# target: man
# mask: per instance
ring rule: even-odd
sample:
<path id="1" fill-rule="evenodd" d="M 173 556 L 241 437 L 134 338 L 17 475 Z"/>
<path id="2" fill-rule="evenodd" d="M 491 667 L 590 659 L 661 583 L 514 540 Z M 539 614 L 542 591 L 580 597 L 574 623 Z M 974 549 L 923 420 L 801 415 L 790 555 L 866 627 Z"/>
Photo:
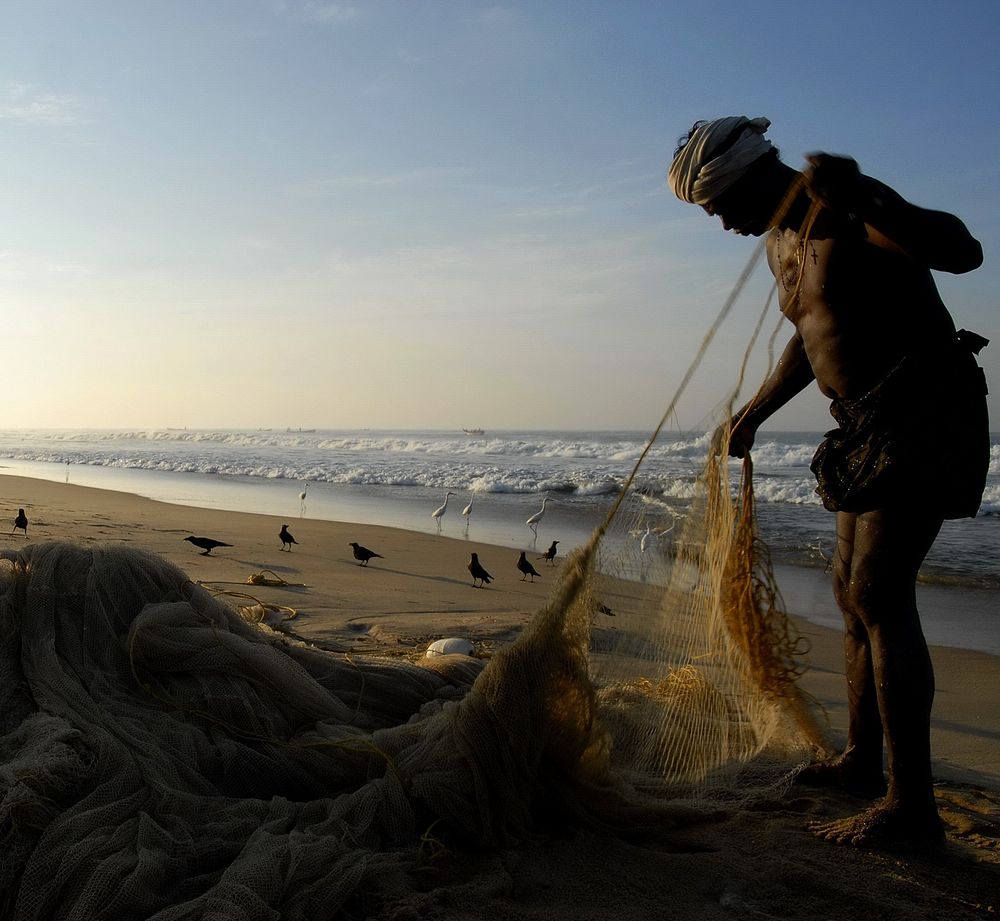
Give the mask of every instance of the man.
<path id="1" fill-rule="evenodd" d="M 716 433 L 720 445 L 729 431 L 728 453 L 739 458 L 751 449 L 758 426 L 815 379 L 840 427 L 827 435 L 812 464 L 824 505 L 838 514 L 833 590 L 844 617 L 849 721 L 846 749 L 836 758 L 809 766 L 799 779 L 806 783 L 835 785 L 864 797 L 885 797 L 857 816 L 813 826 L 818 835 L 838 842 L 887 846 L 936 846 L 944 840 L 931 785 L 929 727 L 934 688 L 933 670 L 915 604 L 916 575 L 945 518 L 976 516 L 990 459 L 985 379 L 973 356 L 987 340 L 956 328 L 930 277 L 932 269 L 960 274 L 982 264 L 982 248 L 956 216 L 912 206 L 884 184 L 861 174 L 854 160 L 820 153 L 809 155 L 802 174 L 784 164 L 764 135 L 770 121 L 733 116 L 696 124 L 676 152 L 667 178 L 678 197 L 720 217 L 725 228 L 744 235 L 767 235 L 766 253 L 777 284 L 780 308 L 796 329 L 774 370 L 755 397 Z M 883 737 L 888 754 L 888 788 L 882 771 Z"/>

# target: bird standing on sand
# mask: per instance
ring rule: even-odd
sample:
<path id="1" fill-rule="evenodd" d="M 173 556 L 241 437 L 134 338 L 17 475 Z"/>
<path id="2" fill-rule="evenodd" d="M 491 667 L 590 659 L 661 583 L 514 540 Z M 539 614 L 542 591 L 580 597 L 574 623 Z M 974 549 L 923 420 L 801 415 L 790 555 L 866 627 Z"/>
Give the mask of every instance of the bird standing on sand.
<path id="1" fill-rule="evenodd" d="M 531 563 L 526 558 L 525 551 L 522 550 L 516 564 L 518 570 L 523 573 L 521 581 L 524 581 L 529 574 L 533 583 L 535 576 L 540 576 Z"/>
<path id="2" fill-rule="evenodd" d="M 431 517 L 436 520 L 439 530 L 441 526 L 441 520 L 445 514 L 447 509 L 449 497 L 456 495 L 449 490 L 446 494 L 444 504 L 437 508 L 431 513 Z"/>
<path id="3" fill-rule="evenodd" d="M 546 504 L 549 500 L 548 496 L 544 496 L 542 502 L 542 506 L 540 510 L 529 518 L 525 523 L 534 532 L 537 538 L 537 528 L 538 524 L 542 519 L 545 513 Z"/>
<path id="4" fill-rule="evenodd" d="M 550 565 L 554 565 L 554 560 L 556 556 L 558 540 L 553 540 L 551 546 L 537 559 L 544 559 L 550 563 Z"/>
<path id="5" fill-rule="evenodd" d="M 470 517 L 473 506 L 474 494 L 471 494 L 469 503 L 462 509 L 461 515 L 468 521 Z"/>
<path id="6" fill-rule="evenodd" d="M 306 508 L 306 499 L 307 495 L 308 483 L 304 485 L 303 491 L 299 494 L 300 504 L 300 518 L 304 515 Z"/>
<path id="7" fill-rule="evenodd" d="M 282 543 L 282 551 L 287 548 L 288 552 L 291 552 L 291 545 L 298 543 L 288 530 L 287 524 L 283 524 L 279 533 L 279 537 Z"/>
<path id="8" fill-rule="evenodd" d="M 22 529 L 26 538 L 27 534 L 28 520 L 23 508 L 19 508 L 19 512 L 14 521 L 14 525 L 12 529 L 11 534 L 18 529 Z"/>
<path id="9" fill-rule="evenodd" d="M 204 550 L 201 555 L 210 555 L 211 551 L 218 547 L 232 547 L 233 545 L 209 538 L 205 537 L 189 536 L 183 539 Z"/>
<path id="10" fill-rule="evenodd" d="M 368 561 L 372 558 L 385 558 L 379 554 L 355 542 L 349 542 L 352 547 L 354 558 L 359 561 L 359 565 L 363 566 L 367 566 Z"/>
<path id="11" fill-rule="evenodd" d="M 479 562 L 478 554 L 473 551 L 468 567 L 469 571 L 473 578 L 473 587 L 477 587 L 476 584 L 477 579 L 482 582 L 478 587 L 482 587 L 492 581 L 492 577 Z"/>

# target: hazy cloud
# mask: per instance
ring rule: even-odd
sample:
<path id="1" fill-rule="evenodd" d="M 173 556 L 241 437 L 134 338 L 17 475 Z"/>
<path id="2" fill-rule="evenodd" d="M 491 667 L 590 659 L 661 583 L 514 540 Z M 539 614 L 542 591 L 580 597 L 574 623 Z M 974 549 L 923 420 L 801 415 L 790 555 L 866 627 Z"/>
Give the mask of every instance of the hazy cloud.
<path id="1" fill-rule="evenodd" d="M 509 7 L 497 5 L 493 5 L 481 11 L 480 16 L 481 20 L 486 23 L 492 25 L 510 24 L 518 18 L 518 13 L 513 7 Z"/>
<path id="2" fill-rule="evenodd" d="M 360 16 L 357 7 L 346 3 L 326 2 L 322 0 L 276 0 L 274 7 L 277 12 L 294 16 L 309 21 L 323 23 L 346 23 L 356 19 Z"/>
<path id="3" fill-rule="evenodd" d="M 0 281 L 23 281 L 29 279 L 37 279 L 43 276 L 81 276 L 93 274 L 93 269 L 80 263 L 70 262 L 59 262 L 32 254 L 9 251 L 0 251 Z"/>
<path id="4" fill-rule="evenodd" d="M 460 179 L 466 179 L 475 174 L 475 170 L 465 167 L 440 167 L 396 172 L 343 174 L 336 176 L 321 178 L 302 184 L 293 190 L 294 194 L 307 198 L 322 198 L 346 189 L 392 187 L 419 185 L 425 186 Z"/>
<path id="5" fill-rule="evenodd" d="M 45 91 L 36 85 L 12 81 L 6 84 L 0 92 L 0 119 L 38 124 L 59 124 L 66 125 L 79 124 L 89 120 L 83 101 L 77 97 L 69 95 L 59 95 Z"/>

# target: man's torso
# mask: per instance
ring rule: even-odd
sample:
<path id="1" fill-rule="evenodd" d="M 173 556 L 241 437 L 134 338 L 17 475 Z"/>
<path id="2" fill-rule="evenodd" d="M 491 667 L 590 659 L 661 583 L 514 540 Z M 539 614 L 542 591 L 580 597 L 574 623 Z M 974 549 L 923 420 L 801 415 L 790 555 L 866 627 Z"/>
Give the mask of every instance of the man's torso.
<path id="1" fill-rule="evenodd" d="M 900 253 L 892 252 L 869 243 L 859 225 L 835 224 L 821 213 L 807 237 L 801 238 L 794 230 L 774 230 L 767 241 L 768 261 L 777 280 L 780 308 L 796 327 L 821 391 L 831 399 L 859 397 L 883 378 L 906 355 L 921 353 L 940 345 L 954 333 L 954 324 L 939 296 L 929 271 Z"/>

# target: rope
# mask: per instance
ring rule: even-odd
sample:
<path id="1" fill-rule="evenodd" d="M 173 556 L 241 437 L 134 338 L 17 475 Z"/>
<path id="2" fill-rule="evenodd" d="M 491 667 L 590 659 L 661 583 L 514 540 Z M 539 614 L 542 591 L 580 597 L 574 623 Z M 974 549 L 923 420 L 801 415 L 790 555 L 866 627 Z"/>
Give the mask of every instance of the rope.
<path id="1" fill-rule="evenodd" d="M 263 570 L 248 576 L 244 582 L 229 580 L 198 580 L 197 584 L 204 586 L 209 585 L 222 585 L 226 584 L 241 585 L 255 585 L 273 587 L 305 587 L 305 583 L 292 583 L 288 582 L 270 570 Z"/>

